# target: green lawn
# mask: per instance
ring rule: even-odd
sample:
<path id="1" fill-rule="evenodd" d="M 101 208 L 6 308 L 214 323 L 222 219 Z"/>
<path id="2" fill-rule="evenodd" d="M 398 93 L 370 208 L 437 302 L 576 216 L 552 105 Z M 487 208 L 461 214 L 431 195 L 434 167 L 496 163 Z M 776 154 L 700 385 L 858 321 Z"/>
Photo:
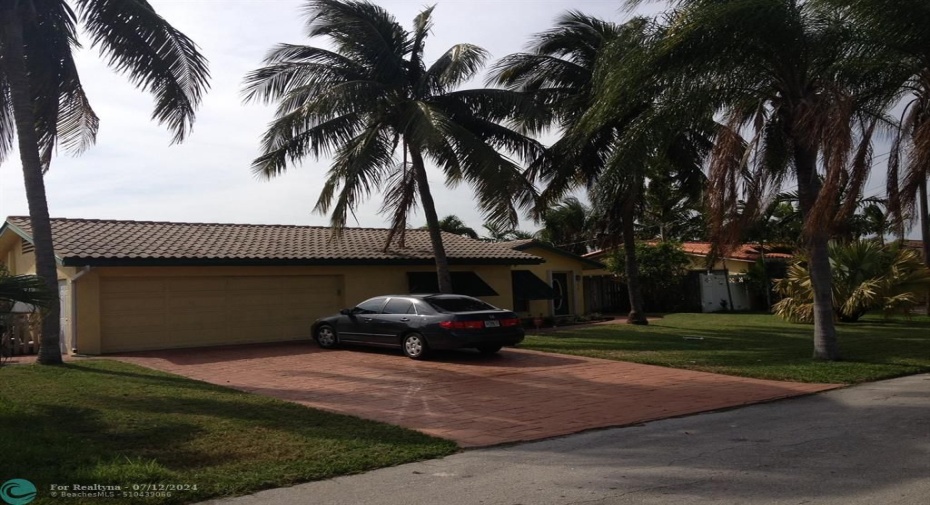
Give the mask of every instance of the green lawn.
<path id="1" fill-rule="evenodd" d="M 109 360 L 89 360 L 58 367 L 15 365 L 0 367 L 0 479 L 21 478 L 35 483 L 39 490 L 37 503 L 185 503 L 218 496 L 235 495 L 455 453 L 456 444 L 398 427 L 320 411 L 256 395 L 248 394 Z M 68 500 L 50 497 L 50 484 L 118 485 L 127 490 L 149 483 L 159 485 L 178 484 L 196 486 L 196 490 L 173 492 L 171 497 Z"/>
<path id="2" fill-rule="evenodd" d="M 884 322 L 879 317 L 870 317 L 859 323 L 838 325 L 838 334 L 843 360 L 838 362 L 820 362 L 812 360 L 812 326 L 787 323 L 771 315 L 741 314 L 672 314 L 647 326 L 609 325 L 567 329 L 540 335 L 528 335 L 522 347 L 543 351 L 578 355 L 760 378 L 806 382 L 855 383 L 930 371 L 930 319 L 925 316 L 915 317 L 911 321 L 899 320 Z"/>

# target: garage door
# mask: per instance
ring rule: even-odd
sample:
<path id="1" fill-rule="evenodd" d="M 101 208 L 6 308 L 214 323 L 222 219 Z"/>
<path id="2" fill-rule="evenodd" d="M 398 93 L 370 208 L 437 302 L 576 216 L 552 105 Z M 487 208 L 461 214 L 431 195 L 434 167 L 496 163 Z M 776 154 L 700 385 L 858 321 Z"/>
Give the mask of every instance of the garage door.
<path id="1" fill-rule="evenodd" d="M 172 277 L 101 278 L 101 312 L 102 352 L 203 346 L 253 342 L 268 342 L 310 338 L 310 324 L 320 316 L 337 312 L 341 307 L 342 280 L 340 276 Z"/>

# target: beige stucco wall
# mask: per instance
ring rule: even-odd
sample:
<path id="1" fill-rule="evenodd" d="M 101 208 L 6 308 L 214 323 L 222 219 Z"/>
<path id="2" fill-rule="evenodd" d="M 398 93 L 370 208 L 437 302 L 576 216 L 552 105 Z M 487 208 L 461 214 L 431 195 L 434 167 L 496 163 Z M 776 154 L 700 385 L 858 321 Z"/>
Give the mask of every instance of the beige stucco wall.
<path id="1" fill-rule="evenodd" d="M 373 296 L 395 293 L 403 294 L 408 291 L 407 272 L 434 270 L 431 266 L 313 266 L 309 267 L 106 267 L 92 268 L 75 283 L 78 353 L 99 354 L 102 349 L 101 334 L 101 282 L 108 278 L 143 278 L 231 276 L 281 276 L 334 275 L 342 277 L 341 306 L 349 307 Z M 509 265 L 495 266 L 453 266 L 452 271 L 473 271 L 498 292 L 500 296 L 482 297 L 488 302 L 502 308 L 511 308 L 512 290 Z"/>
<path id="2" fill-rule="evenodd" d="M 513 267 L 514 270 L 528 270 L 550 285 L 552 281 L 551 274 L 555 272 L 564 272 L 568 274 L 569 289 L 571 293 L 570 302 L 570 314 L 581 314 L 584 310 L 584 292 L 581 280 L 583 274 L 588 273 L 584 269 L 587 264 L 569 256 L 557 253 L 544 248 L 536 247 L 529 247 L 521 251 L 543 258 L 545 263 L 534 265 L 522 265 Z M 520 315 L 525 317 L 542 315 L 551 316 L 553 312 L 551 300 L 529 300 L 529 312 L 521 312 Z"/>
<path id="3" fill-rule="evenodd" d="M 18 236 L 11 232 L 6 232 L 0 241 L 0 262 L 14 275 L 34 275 L 36 272 L 35 255 L 31 252 L 22 254 L 22 239 Z M 68 279 L 75 275 L 76 268 L 64 267 L 58 266 L 58 280 Z"/>

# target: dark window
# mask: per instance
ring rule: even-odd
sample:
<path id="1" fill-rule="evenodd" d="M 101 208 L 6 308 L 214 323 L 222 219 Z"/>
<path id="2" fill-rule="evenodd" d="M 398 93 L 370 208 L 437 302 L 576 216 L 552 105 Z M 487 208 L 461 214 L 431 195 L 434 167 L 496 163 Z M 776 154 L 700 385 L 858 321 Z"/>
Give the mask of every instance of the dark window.
<path id="1" fill-rule="evenodd" d="M 453 313 L 462 312 L 485 311 L 490 310 L 498 310 L 497 308 L 477 299 L 466 297 L 443 296 L 441 297 L 430 297 L 426 299 L 430 305 L 444 312 L 449 312 Z"/>
<path id="2" fill-rule="evenodd" d="M 513 310 L 516 312 L 529 312 L 529 300 L 522 298 L 514 298 L 513 306 L 514 304 Z"/>
<path id="3" fill-rule="evenodd" d="M 382 313 L 387 314 L 404 314 L 415 313 L 413 312 L 412 302 L 406 299 L 398 298 L 392 298 L 387 303 L 382 310 Z"/>
<path id="4" fill-rule="evenodd" d="M 353 311 L 353 313 L 358 314 L 375 314 L 379 312 L 386 298 L 380 297 L 367 300 L 358 305 Z"/>

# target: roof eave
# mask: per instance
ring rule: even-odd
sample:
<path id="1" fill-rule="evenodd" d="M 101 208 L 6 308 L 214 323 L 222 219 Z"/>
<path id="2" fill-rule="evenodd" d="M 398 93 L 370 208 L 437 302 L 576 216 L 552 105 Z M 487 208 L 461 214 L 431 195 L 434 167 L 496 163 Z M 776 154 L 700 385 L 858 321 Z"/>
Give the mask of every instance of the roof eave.
<path id="1" fill-rule="evenodd" d="M 8 229 L 17 235 L 23 240 L 35 245 L 35 243 L 32 237 L 22 229 L 6 219 L 0 228 L 0 236 Z M 60 266 L 66 266 L 64 263 L 63 258 L 55 254 L 56 263 Z"/>

